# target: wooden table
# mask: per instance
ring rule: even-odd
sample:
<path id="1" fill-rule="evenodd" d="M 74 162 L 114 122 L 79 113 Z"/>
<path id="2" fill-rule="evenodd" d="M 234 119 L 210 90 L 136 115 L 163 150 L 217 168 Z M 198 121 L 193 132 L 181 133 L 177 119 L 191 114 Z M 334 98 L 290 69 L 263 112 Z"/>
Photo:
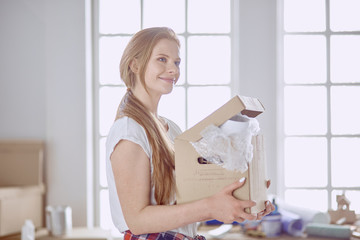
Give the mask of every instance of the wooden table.
<path id="1" fill-rule="evenodd" d="M 35 240 L 111 240 L 112 238 L 110 232 L 102 229 L 100 228 L 91 228 L 91 229 L 83 227 L 81 228 L 77 227 L 72 229 L 71 233 L 67 235 L 56 237 L 49 235 L 49 232 L 45 229 L 37 229 L 35 235 Z M 21 234 L 17 234 L 5 237 L 0 237 L 0 240 L 21 240 Z"/>
<path id="2" fill-rule="evenodd" d="M 110 232 L 97 228 L 90 229 L 84 228 L 73 228 L 72 233 L 68 235 L 64 236 L 58 237 L 49 236 L 47 229 L 40 229 L 36 231 L 35 240 L 117 240 L 117 238 L 111 237 Z M 263 239 L 278 240 L 337 240 L 333 238 L 307 237 L 305 235 L 302 237 L 294 237 L 285 234 L 278 237 L 266 238 L 252 237 L 247 235 L 243 233 L 241 228 L 239 225 L 235 225 L 230 232 L 226 233 L 220 240 L 259 240 Z M 211 237 L 207 232 L 218 227 L 217 225 L 201 225 L 198 231 L 199 234 L 204 236 L 208 240 L 215 240 L 216 238 Z M 4 237 L 0 237 L 0 240 L 21 240 L 21 234 L 18 234 L 10 236 Z"/>
<path id="3" fill-rule="evenodd" d="M 235 225 L 230 232 L 227 233 L 220 239 L 225 240 L 259 240 L 263 239 L 282 240 L 330 240 L 334 240 L 334 238 L 328 238 L 312 237 L 308 237 L 305 235 L 301 237 L 295 237 L 288 235 L 285 234 L 278 237 L 265 238 L 255 237 L 249 236 L 243 233 L 243 232 L 240 225 Z M 203 235 L 207 240 L 212 240 L 216 239 L 209 235 L 207 232 L 220 226 L 208 225 L 203 225 L 199 227 L 198 233 L 199 235 Z"/>

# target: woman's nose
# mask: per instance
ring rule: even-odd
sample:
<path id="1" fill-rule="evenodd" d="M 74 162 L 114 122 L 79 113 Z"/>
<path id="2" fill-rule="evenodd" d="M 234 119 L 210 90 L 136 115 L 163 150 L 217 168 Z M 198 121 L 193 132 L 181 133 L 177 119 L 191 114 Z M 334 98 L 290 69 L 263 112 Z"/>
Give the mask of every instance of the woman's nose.
<path id="1" fill-rule="evenodd" d="M 169 64 L 168 68 L 168 72 L 170 73 L 177 74 L 179 71 L 179 69 L 177 65 L 175 64 Z"/>

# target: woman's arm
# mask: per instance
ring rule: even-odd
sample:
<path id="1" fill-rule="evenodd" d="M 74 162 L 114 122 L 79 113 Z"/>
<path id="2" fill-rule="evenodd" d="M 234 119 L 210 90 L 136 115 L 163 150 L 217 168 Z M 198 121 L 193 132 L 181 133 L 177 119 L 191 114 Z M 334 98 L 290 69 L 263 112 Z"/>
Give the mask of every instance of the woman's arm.
<path id="1" fill-rule="evenodd" d="M 111 156 L 111 161 L 118 194 L 125 220 L 131 232 L 136 235 L 147 233 L 161 232 L 171 230 L 191 223 L 213 219 L 228 223 L 235 221 L 243 221 L 244 219 L 255 220 L 256 216 L 243 212 L 245 208 L 254 206 L 256 202 L 238 200 L 232 196 L 232 192 L 243 185 L 245 181 L 241 182 L 236 182 L 226 187 L 221 191 L 211 197 L 189 203 L 169 206 L 159 205 L 151 205 L 150 199 L 151 189 L 150 180 L 151 176 L 149 159 L 141 147 L 133 142 L 121 139 Z"/>

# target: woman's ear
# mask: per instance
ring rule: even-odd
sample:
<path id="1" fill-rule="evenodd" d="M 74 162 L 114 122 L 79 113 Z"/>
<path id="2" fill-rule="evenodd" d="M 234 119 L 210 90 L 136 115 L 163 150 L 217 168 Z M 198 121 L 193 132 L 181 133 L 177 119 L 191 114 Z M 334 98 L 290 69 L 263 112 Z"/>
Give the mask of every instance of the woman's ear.
<path id="1" fill-rule="evenodd" d="M 139 70 L 138 64 L 136 59 L 133 59 L 130 64 L 130 67 L 131 71 L 135 73 L 136 75 L 138 72 L 138 68 Z"/>

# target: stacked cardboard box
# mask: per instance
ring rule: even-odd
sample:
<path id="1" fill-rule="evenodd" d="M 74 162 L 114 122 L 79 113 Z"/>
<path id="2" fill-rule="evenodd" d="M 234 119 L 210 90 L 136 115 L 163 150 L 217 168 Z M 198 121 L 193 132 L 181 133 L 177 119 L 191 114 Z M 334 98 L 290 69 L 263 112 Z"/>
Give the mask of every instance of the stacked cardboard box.
<path id="1" fill-rule="evenodd" d="M 43 197 L 44 193 L 43 174 L 44 150 L 44 144 L 40 141 L 13 141 L 0 140 L 0 237 L 12 234 L 19 233 L 26 219 L 30 219 L 34 223 L 35 227 L 43 227 L 43 214 L 44 210 Z"/>

